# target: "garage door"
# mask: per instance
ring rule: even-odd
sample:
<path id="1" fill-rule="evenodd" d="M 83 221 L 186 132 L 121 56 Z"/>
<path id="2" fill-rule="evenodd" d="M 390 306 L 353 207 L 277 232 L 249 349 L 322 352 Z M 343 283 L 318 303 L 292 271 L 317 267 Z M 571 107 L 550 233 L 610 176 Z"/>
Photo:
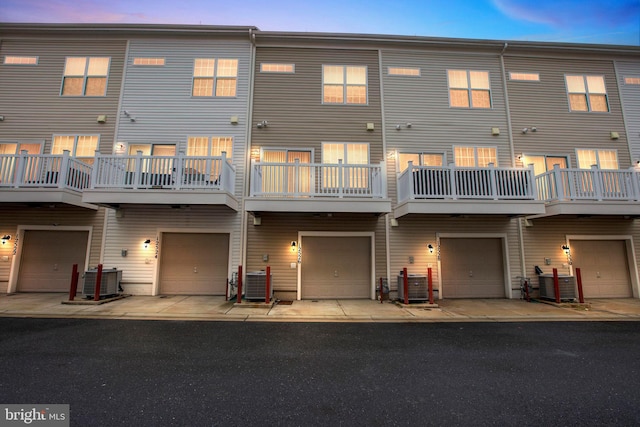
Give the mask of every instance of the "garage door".
<path id="1" fill-rule="evenodd" d="M 302 238 L 301 290 L 303 299 L 370 298 L 371 288 L 371 239 L 367 237 L 355 237 L 311 236 Z"/>
<path id="2" fill-rule="evenodd" d="M 165 294 L 208 295 L 225 295 L 228 271 L 229 249 L 229 234 L 199 233 L 163 233 L 162 238 L 159 285 L 160 293 Z"/>
<path id="3" fill-rule="evenodd" d="M 626 243 L 622 240 L 600 240 L 596 241 L 580 240 L 571 240 L 570 245 L 574 268 L 580 268 L 583 286 L 584 296 L 588 298 L 621 298 L 632 297 L 632 293 L 626 249 Z"/>
<path id="4" fill-rule="evenodd" d="M 443 298 L 505 298 L 503 251 L 501 239 L 497 238 L 441 238 L 440 243 L 442 276 Z"/>
<path id="5" fill-rule="evenodd" d="M 59 231 L 37 230 L 26 230 L 24 233 L 17 285 L 17 291 L 22 292 L 69 292 L 69 287 L 73 265 L 78 263 L 78 268 L 81 273 L 85 268 L 89 231 Z"/>

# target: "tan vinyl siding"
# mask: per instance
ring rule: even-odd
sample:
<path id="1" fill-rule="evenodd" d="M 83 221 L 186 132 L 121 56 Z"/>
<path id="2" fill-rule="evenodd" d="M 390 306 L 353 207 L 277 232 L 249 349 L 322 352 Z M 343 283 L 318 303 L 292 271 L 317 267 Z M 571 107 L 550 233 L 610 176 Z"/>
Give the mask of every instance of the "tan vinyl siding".
<path id="1" fill-rule="evenodd" d="M 396 289 L 395 276 L 406 267 L 409 274 L 426 274 L 430 264 L 432 269 L 434 287 L 439 282 L 437 237 L 440 234 L 455 234 L 461 237 L 473 237 L 482 234 L 499 235 L 506 234 L 511 287 L 517 289 L 520 281 L 517 277 L 522 275 L 521 270 L 520 252 L 517 223 L 517 219 L 506 219 L 502 217 L 450 217 L 436 216 L 410 215 L 399 219 L 399 226 L 390 228 L 390 244 L 391 262 L 390 267 L 392 288 Z M 430 254 L 426 246 L 431 243 L 434 247 L 434 253 Z M 413 264 L 408 260 L 413 257 Z"/>
<path id="2" fill-rule="evenodd" d="M 117 267 L 123 270 L 123 286 L 127 292 L 148 295 L 152 293 L 152 285 L 159 258 L 156 258 L 156 239 L 161 231 L 184 232 L 203 230 L 209 232 L 230 233 L 230 252 L 229 257 L 234 271 L 240 263 L 240 229 L 241 215 L 225 207 L 194 206 L 177 209 L 170 206 L 129 206 L 121 210 L 123 216 L 117 219 L 115 211 L 111 210 L 108 217 L 107 232 L 108 237 L 104 253 L 104 263 L 106 268 Z M 152 242 L 146 250 L 142 243 L 148 239 Z M 127 249 L 127 257 L 122 257 L 122 249 Z"/>
<path id="3" fill-rule="evenodd" d="M 266 129 L 253 129 L 251 146 L 254 150 L 263 147 L 277 147 L 314 148 L 314 162 L 321 162 L 321 142 L 365 142 L 370 144 L 370 162 L 377 163 L 383 160 L 380 94 L 379 68 L 377 51 L 352 50 L 275 48 L 257 47 L 253 118 L 254 122 L 265 120 L 269 123 Z M 368 105 L 322 105 L 322 65 L 367 66 Z M 273 63 L 290 62 L 295 58 L 295 74 L 281 74 L 259 73 L 260 63 Z M 370 122 L 375 126 L 374 132 L 368 132 L 365 125 Z"/>
<path id="4" fill-rule="evenodd" d="M 46 141 L 44 153 L 50 153 L 52 136 L 56 134 L 66 134 L 79 135 L 83 134 L 100 135 L 100 143 L 99 150 L 104 153 L 111 153 L 112 149 L 126 44 L 124 40 L 94 39 L 89 40 L 59 39 L 14 39 L 9 38 L 1 40 L 0 55 L 19 55 L 38 56 L 39 60 L 37 66 L 23 67 L 0 65 L 0 109 L 6 117 L 0 130 L 0 140 L 42 140 Z M 69 56 L 110 57 L 110 62 L 106 96 L 90 97 L 77 96 L 65 97 L 60 96 L 65 60 Z M 106 124 L 97 123 L 97 115 L 104 115 L 108 117 Z"/>
<path id="5" fill-rule="evenodd" d="M 297 254 L 291 251 L 291 241 L 298 241 L 298 231 L 363 232 L 375 232 L 374 240 L 375 246 L 375 278 L 386 277 L 385 226 L 384 217 L 376 217 L 372 215 L 334 214 L 330 217 L 325 214 L 275 214 L 263 213 L 261 217 L 262 225 L 254 227 L 251 216 L 249 217 L 248 232 L 248 252 L 245 272 L 264 270 L 268 264 L 273 275 L 274 291 L 296 292 L 297 286 L 297 268 L 292 270 L 290 263 L 297 263 Z M 268 261 L 263 261 L 263 255 L 268 255 Z M 304 246 L 302 249 L 304 257 Z"/>
<path id="6" fill-rule="evenodd" d="M 126 79 L 121 107 L 136 118 L 136 123 L 126 119 L 122 110 L 117 141 L 132 144 L 177 144 L 177 151 L 185 152 L 188 136 L 218 136 L 233 137 L 233 163 L 236 168 L 236 196 L 242 196 L 245 160 L 247 108 L 249 88 L 250 58 L 250 44 L 244 37 L 242 40 L 232 39 L 217 39 L 157 40 L 135 39 L 130 42 Z M 238 59 L 237 91 L 235 97 L 192 97 L 192 88 L 194 61 L 198 58 Z M 134 57 L 164 57 L 165 63 L 164 67 L 141 67 L 132 65 Z M 230 124 L 231 116 L 239 116 L 239 124 Z"/>
<path id="7" fill-rule="evenodd" d="M 453 53 L 382 50 L 384 88 L 386 144 L 388 152 L 436 152 L 446 154 L 446 164 L 454 162 L 453 147 L 457 145 L 497 147 L 498 166 L 511 167 L 512 161 L 510 153 L 500 61 L 497 55 L 480 55 L 472 53 Z M 453 108 L 449 106 L 449 97 L 447 71 L 452 69 L 488 71 L 490 80 L 492 107 L 488 109 L 477 109 Z M 409 78 L 398 76 L 389 76 L 386 70 L 393 66 L 420 68 L 421 76 Z M 396 159 L 390 157 L 388 166 L 389 186 L 389 196 L 396 201 Z M 491 127 L 501 128 L 501 135 L 491 136 Z M 411 128 L 406 128 L 406 123 L 412 123 Z M 396 125 L 401 125 L 401 130 L 396 130 Z"/>
<path id="8" fill-rule="evenodd" d="M 515 153 L 558 155 L 570 156 L 570 167 L 577 167 L 575 152 L 575 148 L 587 148 L 614 149 L 618 151 L 619 168 L 627 168 L 631 165 L 614 66 L 612 61 L 599 60 L 562 59 L 517 57 L 505 56 L 506 72 L 525 69 L 540 73 L 540 82 L 529 82 L 507 81 L 513 131 Z M 604 76 L 610 112 L 571 112 L 569 108 L 565 78 L 565 74 Z M 616 140 L 610 139 L 610 131 L 617 131 L 621 137 Z M 538 131 L 523 134 L 521 129 L 535 127 Z"/>

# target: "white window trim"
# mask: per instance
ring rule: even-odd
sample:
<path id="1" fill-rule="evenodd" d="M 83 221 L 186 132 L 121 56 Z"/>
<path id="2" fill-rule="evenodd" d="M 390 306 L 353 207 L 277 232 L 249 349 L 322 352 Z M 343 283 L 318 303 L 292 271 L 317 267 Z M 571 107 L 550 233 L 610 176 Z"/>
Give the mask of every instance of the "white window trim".
<path id="1" fill-rule="evenodd" d="M 494 105 L 492 95 L 493 95 L 493 91 L 491 83 L 491 73 L 489 70 L 467 69 L 461 69 L 450 68 L 446 69 L 447 79 L 447 92 L 449 104 L 449 108 L 467 110 L 494 110 Z M 449 71 L 455 71 L 465 71 L 467 74 L 467 78 L 468 86 L 466 89 L 468 93 L 469 107 L 465 107 L 453 106 L 451 102 L 451 89 L 463 89 L 461 88 L 453 88 L 450 86 L 449 75 Z M 473 106 L 471 93 L 473 89 L 471 86 L 470 72 L 486 72 L 488 77 L 489 85 L 489 89 L 482 89 L 478 88 L 477 90 L 489 90 L 489 100 L 490 104 L 489 108 L 479 107 L 475 107 Z"/>
<path id="2" fill-rule="evenodd" d="M 310 152 L 311 154 L 311 163 L 314 163 L 315 156 L 314 148 L 304 147 L 260 147 L 260 161 L 262 161 L 264 157 L 263 155 L 265 151 L 279 151 L 287 153 L 291 151 Z"/>
<path id="3" fill-rule="evenodd" d="M 512 81 L 527 83 L 540 83 L 541 81 L 540 74 L 539 72 L 517 71 L 510 71 L 509 74 L 509 80 Z M 519 74 L 534 75 L 538 76 L 536 80 L 525 79 L 521 79 L 513 78 L 513 74 Z"/>
<path id="4" fill-rule="evenodd" d="M 470 145 L 466 145 L 458 144 L 453 146 L 452 155 L 453 153 L 453 163 L 455 166 L 455 151 L 457 147 L 462 148 L 474 148 L 474 161 L 476 165 L 475 168 L 481 168 L 481 166 L 477 166 L 478 162 L 478 148 L 491 148 L 495 149 L 496 153 L 496 161 L 493 167 L 499 167 L 499 155 L 498 146 Z"/>
<path id="5" fill-rule="evenodd" d="M 16 66 L 35 66 L 39 65 L 39 56 L 17 55 L 5 55 L 3 63 L 3 65 Z M 35 63 L 7 63 L 7 58 L 35 58 Z"/>
<path id="6" fill-rule="evenodd" d="M 166 58 L 162 57 L 154 57 L 141 56 L 137 57 L 133 57 L 132 62 L 132 66 L 137 67 L 164 67 L 166 64 Z M 160 64 L 137 64 L 134 62 L 138 59 L 162 59 L 164 63 Z"/>
<path id="7" fill-rule="evenodd" d="M 269 62 L 265 62 L 260 64 L 260 73 L 271 74 L 295 74 L 295 64 L 293 63 L 289 63 Z M 266 70 L 266 72 L 263 68 L 263 65 L 279 65 L 292 66 L 292 71 L 278 71 Z"/>
<path id="8" fill-rule="evenodd" d="M 65 59 L 65 64 L 63 68 L 62 78 L 59 95 L 65 98 L 81 97 L 94 98 L 106 97 L 108 92 L 108 88 L 111 62 L 112 58 L 104 56 L 67 56 Z M 70 77 L 82 77 L 79 75 L 70 75 L 68 76 L 64 74 L 64 69 L 69 58 L 85 58 L 86 60 L 84 73 L 82 76 L 83 80 L 82 91 L 81 95 L 63 95 L 65 78 Z M 90 77 L 105 77 L 105 90 L 103 95 L 86 95 L 86 91 L 87 79 Z M 108 58 L 107 71 L 105 75 L 92 75 L 90 76 L 87 74 L 91 58 Z"/>
<path id="9" fill-rule="evenodd" d="M 226 153 L 227 159 L 232 158 L 233 154 L 233 150 L 235 143 L 235 137 L 228 135 L 188 135 L 186 140 L 185 151 L 188 149 L 189 143 L 189 139 L 194 138 L 207 138 L 208 142 L 207 149 L 208 152 L 207 157 L 211 157 L 212 141 L 213 138 L 231 138 L 231 145 L 232 153 Z"/>
<path id="10" fill-rule="evenodd" d="M 201 56 L 193 59 L 191 74 L 192 81 L 190 94 L 191 98 L 202 99 L 220 98 L 233 99 L 238 97 L 238 89 L 240 65 L 240 58 L 216 57 L 203 57 Z M 235 95 L 231 96 L 220 96 L 216 95 L 216 91 L 218 84 L 218 78 L 224 79 L 229 78 L 235 78 L 236 82 Z M 195 76 L 195 64 L 197 59 L 212 59 L 215 61 L 214 66 L 214 76 Z M 194 86 L 196 78 L 213 78 L 213 87 L 211 95 L 199 95 L 197 96 L 193 94 Z M 236 76 L 218 76 L 219 62 L 222 60 L 233 60 L 237 61 Z"/>
<path id="11" fill-rule="evenodd" d="M 566 73 L 564 76 L 564 82 L 568 107 L 568 111 L 572 113 L 606 114 L 611 114 L 611 107 L 609 97 L 609 93 L 606 87 L 606 80 L 605 75 L 599 74 L 582 74 Z M 591 107 L 590 96 L 586 79 L 588 77 L 602 77 L 606 92 L 604 94 L 606 98 L 607 107 L 607 111 L 593 111 Z M 571 105 L 570 94 L 583 94 L 583 92 L 569 92 L 567 80 L 567 76 L 581 76 L 583 79 L 585 87 L 585 91 L 587 106 L 587 111 L 576 110 L 572 110 Z M 598 93 L 594 93 L 597 95 L 603 95 Z"/>
<path id="12" fill-rule="evenodd" d="M 97 137 L 96 151 L 100 149 L 100 142 L 101 134 L 53 134 L 52 136 L 51 145 L 49 150 L 51 154 L 53 150 L 54 141 L 56 137 L 74 137 L 74 144 L 73 151 L 69 153 L 71 157 L 76 157 L 75 152 L 76 154 L 78 141 L 80 137 Z M 94 157 L 93 156 L 82 156 L 79 158 L 85 158 Z"/>
<path id="13" fill-rule="evenodd" d="M 388 76 L 399 77 L 403 77 L 414 78 L 421 77 L 421 69 L 420 67 L 416 67 L 394 66 L 388 66 L 387 69 L 387 74 Z M 392 73 L 391 70 L 394 69 L 398 69 L 417 70 L 419 74 L 408 74 Z"/>
<path id="14" fill-rule="evenodd" d="M 322 64 L 321 98 L 322 102 L 322 105 L 330 105 L 337 106 L 335 105 L 356 106 L 368 106 L 369 104 L 368 87 L 369 89 L 368 72 L 368 65 L 355 65 L 333 64 Z M 343 75 L 344 79 L 343 88 L 343 103 L 333 103 L 324 101 L 324 88 L 325 84 L 324 75 L 324 69 L 326 66 L 333 67 L 339 67 L 343 68 Z M 347 67 L 360 68 L 365 68 L 365 88 L 366 100 L 364 104 L 350 103 L 347 102 L 347 87 L 349 86 L 347 83 Z M 350 85 L 353 86 L 363 86 L 361 85 Z"/>
<path id="15" fill-rule="evenodd" d="M 640 75 L 627 75 L 623 77 L 623 84 L 627 86 L 640 86 L 640 82 L 638 83 L 628 83 L 626 79 L 629 78 L 635 79 L 639 79 L 640 81 Z"/>
<path id="16" fill-rule="evenodd" d="M 399 158 L 401 154 L 410 154 L 422 156 L 425 155 L 441 155 L 443 160 L 443 167 L 446 167 L 448 165 L 447 160 L 446 152 L 442 151 L 419 151 L 403 150 L 397 152 L 396 161 L 396 170 L 400 173 L 401 171 L 400 158 Z M 418 164 L 413 166 L 419 166 Z"/>
<path id="17" fill-rule="evenodd" d="M 344 148 L 343 154 L 345 158 L 342 159 L 342 164 L 350 164 L 345 160 L 347 156 L 347 145 L 362 144 L 367 144 L 367 162 L 364 164 L 370 165 L 371 157 L 370 151 L 371 149 L 371 144 L 368 142 L 352 142 L 330 141 L 323 141 L 321 144 L 321 157 L 323 157 L 325 144 L 343 144 Z M 320 161 L 325 164 L 322 160 Z"/>
<path id="18" fill-rule="evenodd" d="M 617 149 L 593 148 L 575 148 L 576 163 L 576 167 L 579 169 L 587 170 L 591 168 L 591 166 L 588 168 L 581 168 L 579 164 L 579 157 L 578 153 L 580 150 L 587 151 L 595 151 L 597 164 L 596 165 L 598 169 L 601 169 L 600 163 L 599 152 L 602 151 L 610 151 L 615 152 L 616 156 L 617 163 L 618 169 L 603 169 L 606 170 L 620 170 L 620 161 L 619 154 Z"/>

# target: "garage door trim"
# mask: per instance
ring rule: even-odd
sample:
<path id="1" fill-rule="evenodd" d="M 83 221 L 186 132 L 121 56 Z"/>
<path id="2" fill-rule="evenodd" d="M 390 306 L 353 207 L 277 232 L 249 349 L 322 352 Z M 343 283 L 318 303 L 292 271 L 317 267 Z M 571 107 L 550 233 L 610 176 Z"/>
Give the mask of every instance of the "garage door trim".
<path id="1" fill-rule="evenodd" d="M 511 287 L 511 275 L 509 259 L 508 242 L 508 237 L 506 233 L 436 233 L 437 255 L 437 260 L 438 272 L 442 272 L 442 268 L 440 256 L 440 239 L 443 238 L 447 239 L 450 238 L 487 238 L 500 239 L 502 243 L 504 273 L 504 294 L 506 299 L 513 299 L 513 293 Z M 443 291 L 439 293 L 441 299 L 446 292 L 443 288 L 442 278 L 442 274 L 438 274 L 438 287 Z"/>
<path id="2" fill-rule="evenodd" d="M 15 293 L 17 289 L 17 283 L 19 275 L 19 266 L 21 265 L 22 251 L 22 243 L 24 240 L 25 231 L 84 231 L 88 232 L 86 255 L 84 265 L 78 267 L 79 271 L 86 271 L 89 265 L 93 226 L 61 226 L 51 225 L 47 226 L 39 225 L 19 225 L 17 228 L 16 238 L 13 242 L 15 250 L 15 254 L 12 259 L 10 272 L 7 293 Z"/>
<path id="3" fill-rule="evenodd" d="M 370 291 L 370 298 L 375 301 L 375 252 L 375 232 L 350 232 L 328 231 L 298 231 L 298 238 L 303 258 L 304 256 L 304 237 L 370 237 L 371 257 L 370 263 L 371 267 L 370 276 L 370 282 L 371 286 Z M 302 300 L 302 263 L 298 260 L 297 283 L 297 300 Z"/>
<path id="4" fill-rule="evenodd" d="M 566 235 L 566 244 L 571 248 L 571 240 L 621 240 L 625 242 L 626 247 L 627 259 L 630 271 L 629 272 L 631 283 L 633 298 L 640 298 L 640 291 L 639 286 L 640 282 L 636 257 L 635 249 L 633 241 L 633 236 L 629 235 Z M 573 265 L 570 265 L 570 273 L 571 275 L 575 274 Z"/>

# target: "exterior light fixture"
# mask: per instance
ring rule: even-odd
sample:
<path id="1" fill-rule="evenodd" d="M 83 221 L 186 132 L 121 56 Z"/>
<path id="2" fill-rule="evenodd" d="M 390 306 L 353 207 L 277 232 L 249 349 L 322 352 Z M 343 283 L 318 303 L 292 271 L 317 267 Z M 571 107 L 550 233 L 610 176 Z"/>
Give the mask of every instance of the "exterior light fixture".
<path id="1" fill-rule="evenodd" d="M 529 128 L 526 128 L 526 127 L 522 129 L 522 133 L 525 134 L 527 134 L 529 132 Z"/>
<path id="2" fill-rule="evenodd" d="M 256 125 L 258 129 L 266 128 L 268 126 L 268 122 L 265 120 L 262 121 L 257 123 L 257 125 Z"/>
<path id="3" fill-rule="evenodd" d="M 9 235 L 4 235 L 1 239 L 3 245 L 6 244 L 7 241 L 11 240 L 11 236 Z"/>
<path id="4" fill-rule="evenodd" d="M 144 243 L 144 247 L 145 249 L 148 248 L 148 247 L 151 242 L 151 240 L 149 239 L 146 240 L 142 243 Z"/>
<path id="5" fill-rule="evenodd" d="M 569 246 L 565 244 L 566 245 L 562 245 L 561 247 L 565 254 L 565 255 L 569 255 L 570 249 L 570 247 Z"/>
<path id="6" fill-rule="evenodd" d="M 291 252 L 295 252 L 297 248 L 297 242 L 295 241 L 291 241 Z"/>
<path id="7" fill-rule="evenodd" d="M 434 248 L 432 244 L 428 244 L 427 246 L 430 254 L 432 254 L 434 252 Z"/>

